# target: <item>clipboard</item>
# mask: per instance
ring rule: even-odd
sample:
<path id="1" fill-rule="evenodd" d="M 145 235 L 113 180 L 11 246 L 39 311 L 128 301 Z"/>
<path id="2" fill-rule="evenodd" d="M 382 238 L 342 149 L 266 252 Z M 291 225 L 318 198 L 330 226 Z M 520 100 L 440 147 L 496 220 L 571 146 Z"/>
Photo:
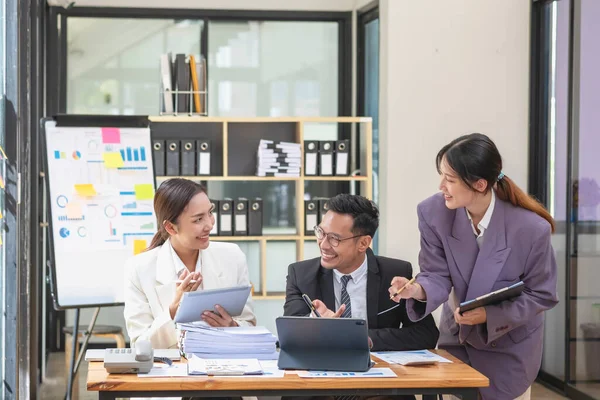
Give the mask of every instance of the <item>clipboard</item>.
<path id="1" fill-rule="evenodd" d="M 184 293 L 174 319 L 175 323 L 187 323 L 201 321 L 201 316 L 204 311 L 212 311 L 216 313 L 215 305 L 219 305 L 225 309 L 232 317 L 240 316 L 247 301 L 251 290 L 251 286 L 242 286 L 238 287 L 232 287 L 197 291 Z"/>
<path id="2" fill-rule="evenodd" d="M 507 287 L 487 294 L 465 302 L 460 303 L 459 308 L 459 313 L 461 314 L 479 307 L 496 304 L 509 299 L 519 296 L 523 292 L 525 285 L 523 281 L 519 282 Z"/>

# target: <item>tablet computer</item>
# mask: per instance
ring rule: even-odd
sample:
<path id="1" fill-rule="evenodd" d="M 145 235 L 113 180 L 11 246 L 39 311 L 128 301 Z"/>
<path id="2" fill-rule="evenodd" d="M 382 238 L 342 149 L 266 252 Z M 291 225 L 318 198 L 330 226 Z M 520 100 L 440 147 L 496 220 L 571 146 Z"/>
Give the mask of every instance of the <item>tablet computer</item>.
<path id="1" fill-rule="evenodd" d="M 317 370 L 362 372 L 368 370 L 371 366 L 367 324 L 364 319 L 350 318 L 318 318 L 285 316 L 276 318 L 276 325 L 280 346 L 280 352 L 277 366 L 282 369 Z"/>
<path id="2" fill-rule="evenodd" d="M 204 311 L 212 311 L 216 313 L 215 305 L 219 305 L 225 309 L 232 317 L 240 316 L 247 301 L 251 290 L 251 286 L 241 286 L 237 287 L 233 287 L 186 292 L 183 296 L 174 319 L 175 323 L 187 323 L 201 321 L 201 316 Z"/>
<path id="3" fill-rule="evenodd" d="M 461 314 L 479 307 L 497 304 L 505 300 L 508 300 L 518 296 L 523 292 L 525 285 L 523 280 L 512 285 L 495 291 L 479 297 L 478 298 L 460 303 L 459 308 L 459 313 Z"/>

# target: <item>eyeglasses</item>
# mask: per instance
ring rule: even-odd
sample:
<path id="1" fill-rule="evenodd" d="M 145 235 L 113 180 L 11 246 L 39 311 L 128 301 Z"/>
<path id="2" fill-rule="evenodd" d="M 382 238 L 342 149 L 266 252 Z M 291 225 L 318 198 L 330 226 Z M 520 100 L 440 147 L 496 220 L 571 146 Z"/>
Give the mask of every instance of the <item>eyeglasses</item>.
<path id="1" fill-rule="evenodd" d="M 325 233 L 323 229 L 319 226 L 316 226 L 312 229 L 314 229 L 315 235 L 318 240 L 322 240 L 326 237 L 329 243 L 332 247 L 338 247 L 340 243 L 340 242 L 351 239 L 359 237 L 365 235 L 356 235 L 351 237 L 345 238 L 340 238 L 334 234 L 330 233 Z"/>

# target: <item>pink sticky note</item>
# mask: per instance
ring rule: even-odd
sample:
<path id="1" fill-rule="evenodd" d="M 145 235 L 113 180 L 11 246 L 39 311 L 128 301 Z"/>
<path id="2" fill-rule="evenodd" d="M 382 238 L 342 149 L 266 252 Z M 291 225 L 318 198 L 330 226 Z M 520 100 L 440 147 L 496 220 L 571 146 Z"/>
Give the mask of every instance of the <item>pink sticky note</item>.
<path id="1" fill-rule="evenodd" d="M 104 144 L 120 144 L 120 132 L 119 128 L 101 128 L 102 132 L 102 140 Z"/>

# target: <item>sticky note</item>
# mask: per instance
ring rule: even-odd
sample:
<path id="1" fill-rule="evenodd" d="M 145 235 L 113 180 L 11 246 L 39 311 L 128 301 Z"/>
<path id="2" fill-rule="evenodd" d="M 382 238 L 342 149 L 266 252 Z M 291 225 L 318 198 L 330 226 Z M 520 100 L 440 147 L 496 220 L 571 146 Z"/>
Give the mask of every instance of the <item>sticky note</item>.
<path id="1" fill-rule="evenodd" d="M 75 189 L 78 195 L 83 196 L 90 197 L 88 196 L 93 196 L 97 195 L 97 193 L 93 185 L 94 184 L 75 184 Z"/>
<path id="2" fill-rule="evenodd" d="M 0 219 L 4 218 L 3 217 L 3 215 L 1 211 L 0 212 Z"/>
<path id="3" fill-rule="evenodd" d="M 124 166 L 124 164 L 122 156 L 119 152 L 105 152 L 107 153 L 103 153 L 103 158 L 105 165 L 106 168 L 119 168 Z"/>
<path id="4" fill-rule="evenodd" d="M 70 219 L 81 219 L 82 217 L 82 206 L 80 202 L 76 201 L 72 201 L 67 204 L 65 208 L 66 208 L 67 218 Z"/>
<path id="5" fill-rule="evenodd" d="M 146 240 L 136 240 L 138 239 L 134 240 L 134 255 L 140 254 L 142 252 L 146 249 L 147 245 L 147 244 Z"/>
<path id="6" fill-rule="evenodd" d="M 101 128 L 102 134 L 102 142 L 105 144 L 119 144 L 121 143 L 120 138 L 120 132 L 119 128 Z"/>
<path id="7" fill-rule="evenodd" d="M 3 178 L 0 174 L 0 188 L 4 189 L 5 187 L 5 183 Z"/>
<path id="8" fill-rule="evenodd" d="M 135 190 L 136 200 L 149 200 L 153 199 L 154 195 L 154 188 L 153 184 L 137 184 L 134 186 Z"/>

